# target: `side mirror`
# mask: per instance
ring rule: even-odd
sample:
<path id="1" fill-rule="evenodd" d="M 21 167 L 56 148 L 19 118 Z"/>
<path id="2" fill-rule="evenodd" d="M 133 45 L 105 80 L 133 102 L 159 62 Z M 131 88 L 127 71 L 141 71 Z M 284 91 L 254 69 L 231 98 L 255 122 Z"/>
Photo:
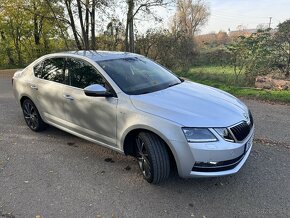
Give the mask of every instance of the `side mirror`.
<path id="1" fill-rule="evenodd" d="M 112 94 L 108 92 L 106 88 L 101 85 L 97 84 L 93 84 L 93 85 L 88 86 L 84 88 L 84 91 L 85 95 L 89 96 L 98 97 L 111 97 L 112 95 Z"/>

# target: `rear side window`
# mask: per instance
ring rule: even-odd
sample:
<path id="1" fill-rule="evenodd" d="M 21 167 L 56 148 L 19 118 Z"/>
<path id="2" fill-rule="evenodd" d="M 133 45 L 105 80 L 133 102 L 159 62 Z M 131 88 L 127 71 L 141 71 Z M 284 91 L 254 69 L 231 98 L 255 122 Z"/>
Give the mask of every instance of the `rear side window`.
<path id="1" fill-rule="evenodd" d="M 50 59 L 46 59 L 43 64 L 43 66 L 42 73 L 40 78 L 56 82 L 61 83 L 65 83 L 64 66 L 64 58 L 52 58 Z"/>
<path id="2" fill-rule="evenodd" d="M 105 80 L 101 75 L 93 66 L 88 63 L 81 60 L 72 58 L 68 58 L 66 63 L 66 67 L 68 71 L 69 76 L 69 80 L 68 82 L 71 86 L 83 89 L 84 88 L 90 85 L 95 84 L 99 84 L 104 86 L 105 88 L 106 82 Z"/>
<path id="3" fill-rule="evenodd" d="M 34 66 L 34 73 L 35 77 L 40 78 L 41 78 L 42 74 L 42 68 L 43 64 L 42 66 L 43 63 L 42 62 Z"/>

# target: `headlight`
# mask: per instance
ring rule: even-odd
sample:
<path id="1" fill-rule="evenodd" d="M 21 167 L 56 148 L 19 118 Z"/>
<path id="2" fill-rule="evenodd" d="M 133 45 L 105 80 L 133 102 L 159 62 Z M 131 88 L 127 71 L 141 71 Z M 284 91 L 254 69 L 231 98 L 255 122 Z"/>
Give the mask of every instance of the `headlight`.
<path id="1" fill-rule="evenodd" d="M 214 128 L 215 131 L 223 138 L 228 141 L 233 142 L 234 142 L 234 140 L 232 136 L 228 130 L 227 128 Z"/>
<path id="2" fill-rule="evenodd" d="M 182 129 L 188 142 L 212 142 L 217 141 L 217 139 L 209 129 L 205 128 L 184 128 Z"/>

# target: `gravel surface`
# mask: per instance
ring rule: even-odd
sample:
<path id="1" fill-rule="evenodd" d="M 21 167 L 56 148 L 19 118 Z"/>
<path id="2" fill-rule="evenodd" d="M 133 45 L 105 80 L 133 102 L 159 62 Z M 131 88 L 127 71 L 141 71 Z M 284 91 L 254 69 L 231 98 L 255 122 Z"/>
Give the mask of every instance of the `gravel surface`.
<path id="1" fill-rule="evenodd" d="M 264 139 L 284 144 L 290 145 L 290 106 L 288 105 L 270 104 L 252 100 L 243 100 L 250 108 L 254 115 L 255 123 L 257 127 L 256 130 L 256 139 Z"/>
<path id="2" fill-rule="evenodd" d="M 134 159 L 78 138 L 52 127 L 41 133 L 35 133 L 28 129 L 24 121 L 20 108 L 16 103 L 13 97 L 10 76 L 0 75 L 0 217 L 44 217 L 179 217 L 290 217 L 290 165 L 289 161 L 290 153 L 290 136 L 289 132 L 290 120 L 290 106 L 268 104 L 249 100 L 245 100 L 252 110 L 256 123 L 256 140 L 251 154 L 245 165 L 238 174 L 226 177 L 206 179 L 180 179 L 174 171 L 166 183 L 157 186 L 149 184 L 143 180 L 136 163 Z"/>

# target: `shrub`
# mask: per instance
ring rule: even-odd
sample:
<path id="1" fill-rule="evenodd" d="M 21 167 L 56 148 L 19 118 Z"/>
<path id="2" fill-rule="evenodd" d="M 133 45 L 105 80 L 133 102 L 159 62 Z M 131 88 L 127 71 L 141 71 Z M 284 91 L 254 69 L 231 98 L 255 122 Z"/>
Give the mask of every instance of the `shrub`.
<path id="1" fill-rule="evenodd" d="M 222 66 L 230 64 L 231 57 L 231 53 L 226 49 L 223 47 L 217 47 L 219 48 L 209 49 L 203 50 L 199 52 L 194 62 L 194 65 L 199 66 L 209 65 L 220 66 L 218 65 Z"/>
<path id="2" fill-rule="evenodd" d="M 153 30 L 151 29 L 143 36 L 136 40 L 136 52 L 146 56 L 158 62 L 171 69 L 183 69 L 188 70 L 193 63 L 196 56 L 195 46 L 192 39 L 183 35 L 175 34 L 170 33 L 168 30 Z"/>

